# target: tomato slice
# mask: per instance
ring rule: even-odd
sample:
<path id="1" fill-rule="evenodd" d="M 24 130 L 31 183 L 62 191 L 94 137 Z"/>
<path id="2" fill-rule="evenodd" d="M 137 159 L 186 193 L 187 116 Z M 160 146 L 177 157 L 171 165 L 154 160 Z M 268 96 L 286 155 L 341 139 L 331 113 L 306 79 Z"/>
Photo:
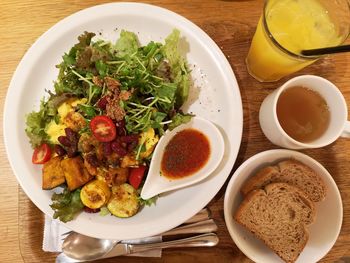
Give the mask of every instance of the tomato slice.
<path id="1" fill-rule="evenodd" d="M 145 174 L 145 172 L 147 168 L 147 166 L 140 166 L 136 168 L 130 168 L 129 183 L 136 189 L 138 189 L 140 185 Z"/>
<path id="2" fill-rule="evenodd" d="M 40 147 L 35 148 L 32 157 L 32 163 L 37 164 L 42 164 L 48 161 L 51 157 L 51 149 L 49 145 L 45 143 L 39 146 Z"/>
<path id="3" fill-rule="evenodd" d="M 92 131 L 93 134 L 98 141 L 103 142 L 108 142 L 113 141 L 116 137 L 117 133 L 116 132 L 116 127 L 111 118 L 107 117 L 109 116 L 100 115 L 93 118 L 90 123 L 90 127 Z"/>

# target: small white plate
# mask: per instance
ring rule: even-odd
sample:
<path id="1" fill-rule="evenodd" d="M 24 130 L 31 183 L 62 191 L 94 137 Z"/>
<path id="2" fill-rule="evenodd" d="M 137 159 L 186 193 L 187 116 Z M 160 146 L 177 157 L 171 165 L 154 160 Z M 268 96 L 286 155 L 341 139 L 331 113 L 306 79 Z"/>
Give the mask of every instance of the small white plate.
<path id="1" fill-rule="evenodd" d="M 85 31 L 95 32 L 99 38 L 115 41 L 119 36 L 121 29 L 135 32 L 143 45 L 152 40 L 162 42 L 176 27 L 181 33 L 181 50 L 189 63 L 194 84 L 188 102 L 183 107 L 184 112 L 192 113 L 212 121 L 220 130 L 225 140 L 225 153 L 222 161 L 214 173 L 198 184 L 161 196 L 155 205 L 143 208 L 137 215 L 127 219 L 122 219 L 112 216 L 103 217 L 96 214 L 81 213 L 76 219 L 65 224 L 65 226 L 77 232 L 98 238 L 121 239 L 133 239 L 156 235 L 179 225 L 202 209 L 216 194 L 229 176 L 237 156 L 241 141 L 243 118 L 241 97 L 234 73 L 221 50 L 207 34 L 187 19 L 166 9 L 150 5 L 137 3 L 110 3 L 86 9 L 67 17 L 52 27 L 37 40 L 24 56 L 12 78 L 5 102 L 4 115 L 4 137 L 7 154 L 14 173 L 22 188 L 35 205 L 50 217 L 54 214 L 50 207 L 52 191 L 42 191 L 41 186 L 41 166 L 31 164 L 32 151 L 25 133 L 25 115 L 33 110 L 38 110 L 41 98 L 45 95 L 45 90 L 53 88 L 53 81 L 57 79 L 58 71 L 55 66 L 62 61 L 62 55 L 70 49 L 77 41 L 77 37 Z"/>
<path id="2" fill-rule="evenodd" d="M 266 245 L 247 230 L 236 222 L 233 218 L 234 213 L 243 200 L 240 190 L 245 181 L 260 169 L 269 165 L 275 164 L 281 160 L 293 158 L 307 165 L 320 175 L 326 185 L 327 193 L 325 200 L 320 202 L 316 203 L 316 219 L 314 223 L 308 227 L 309 235 L 309 239 L 303 251 L 300 255 L 296 263 L 309 262 L 316 262 L 323 258 L 333 246 L 336 241 L 340 231 L 342 223 L 343 211 L 341 197 L 337 186 L 332 177 L 324 167 L 320 163 L 308 156 L 299 152 L 290 150 L 278 149 L 261 152 L 253 156 L 244 162 L 236 171 L 233 175 L 227 187 L 224 202 L 224 212 L 226 225 L 233 240 L 241 251 L 252 260 L 258 263 L 263 263 L 267 262 L 272 263 L 282 263 L 283 261 L 270 249 Z"/>

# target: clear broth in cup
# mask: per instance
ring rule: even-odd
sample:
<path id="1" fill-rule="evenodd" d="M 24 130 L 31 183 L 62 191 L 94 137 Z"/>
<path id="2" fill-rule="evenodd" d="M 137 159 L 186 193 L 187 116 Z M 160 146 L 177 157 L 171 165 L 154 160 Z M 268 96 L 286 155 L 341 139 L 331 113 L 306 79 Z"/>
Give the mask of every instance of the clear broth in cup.
<path id="1" fill-rule="evenodd" d="M 283 91 L 280 96 L 277 103 L 277 117 L 280 124 L 283 129 L 289 136 L 298 141 L 304 143 L 311 142 L 321 137 L 323 133 L 327 130 L 330 120 L 330 113 L 329 108 L 324 98 L 318 93 L 312 90 L 302 86 L 295 86 Z"/>

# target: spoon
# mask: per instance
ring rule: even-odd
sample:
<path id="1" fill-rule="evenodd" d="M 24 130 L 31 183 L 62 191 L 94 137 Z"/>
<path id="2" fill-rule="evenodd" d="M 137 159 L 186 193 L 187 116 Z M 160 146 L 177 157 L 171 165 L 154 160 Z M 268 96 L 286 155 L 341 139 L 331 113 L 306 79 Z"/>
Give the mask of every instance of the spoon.
<path id="1" fill-rule="evenodd" d="M 56 262 L 82 262 L 95 260 L 99 259 L 131 254 L 145 252 L 154 249 L 172 248 L 181 247 L 210 247 L 214 246 L 218 244 L 219 240 L 216 234 L 212 233 L 203 234 L 186 238 L 168 241 L 162 242 L 149 243 L 141 244 L 134 244 L 122 243 L 116 244 L 115 249 L 111 251 L 111 248 L 108 252 L 101 250 L 104 254 L 98 253 L 94 255 L 91 253 L 88 255 L 83 254 L 86 250 L 80 251 L 76 251 L 70 254 L 71 251 L 63 249 L 63 253 L 59 254 L 57 258 L 56 257 Z"/>
<path id="2" fill-rule="evenodd" d="M 213 123 L 200 117 L 192 117 L 191 121 L 185 124 L 180 125 L 171 131 L 166 131 L 159 141 L 154 151 L 148 174 L 140 195 L 144 199 L 148 199 L 161 193 L 162 193 L 192 185 L 201 181 L 210 175 L 217 167 L 221 162 L 224 152 L 224 141 L 221 133 Z M 174 180 L 169 179 L 161 175 L 161 163 L 165 148 L 171 139 L 178 133 L 186 129 L 194 129 L 199 131 L 207 137 L 210 145 L 210 155 L 208 160 L 203 167 L 196 172 L 186 177 Z"/>
<path id="3" fill-rule="evenodd" d="M 117 240 L 100 239 L 87 236 L 75 232 L 71 232 L 65 239 L 62 245 L 62 251 L 69 257 L 74 259 L 93 260 L 102 257 L 113 249 L 117 243 L 121 242 Z"/>

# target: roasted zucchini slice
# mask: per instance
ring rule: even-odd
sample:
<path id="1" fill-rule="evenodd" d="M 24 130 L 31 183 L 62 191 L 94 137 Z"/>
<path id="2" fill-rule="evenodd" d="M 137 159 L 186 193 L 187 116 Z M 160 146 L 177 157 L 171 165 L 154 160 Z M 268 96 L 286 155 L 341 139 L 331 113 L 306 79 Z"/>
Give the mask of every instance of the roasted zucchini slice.
<path id="1" fill-rule="evenodd" d="M 111 194 L 110 188 L 108 187 L 107 183 L 101 180 L 94 180 L 84 185 L 80 193 L 80 197 L 83 204 L 88 207 L 92 209 L 95 209 L 100 208 L 108 202 L 110 198 Z"/>
<path id="2" fill-rule="evenodd" d="M 138 198 L 137 191 L 130 185 L 126 183 L 124 183 L 124 184 L 112 187 L 112 195 L 107 205 L 108 210 L 114 215 L 118 217 L 125 218 L 130 217 L 134 215 L 138 212 L 140 206 Z"/>

